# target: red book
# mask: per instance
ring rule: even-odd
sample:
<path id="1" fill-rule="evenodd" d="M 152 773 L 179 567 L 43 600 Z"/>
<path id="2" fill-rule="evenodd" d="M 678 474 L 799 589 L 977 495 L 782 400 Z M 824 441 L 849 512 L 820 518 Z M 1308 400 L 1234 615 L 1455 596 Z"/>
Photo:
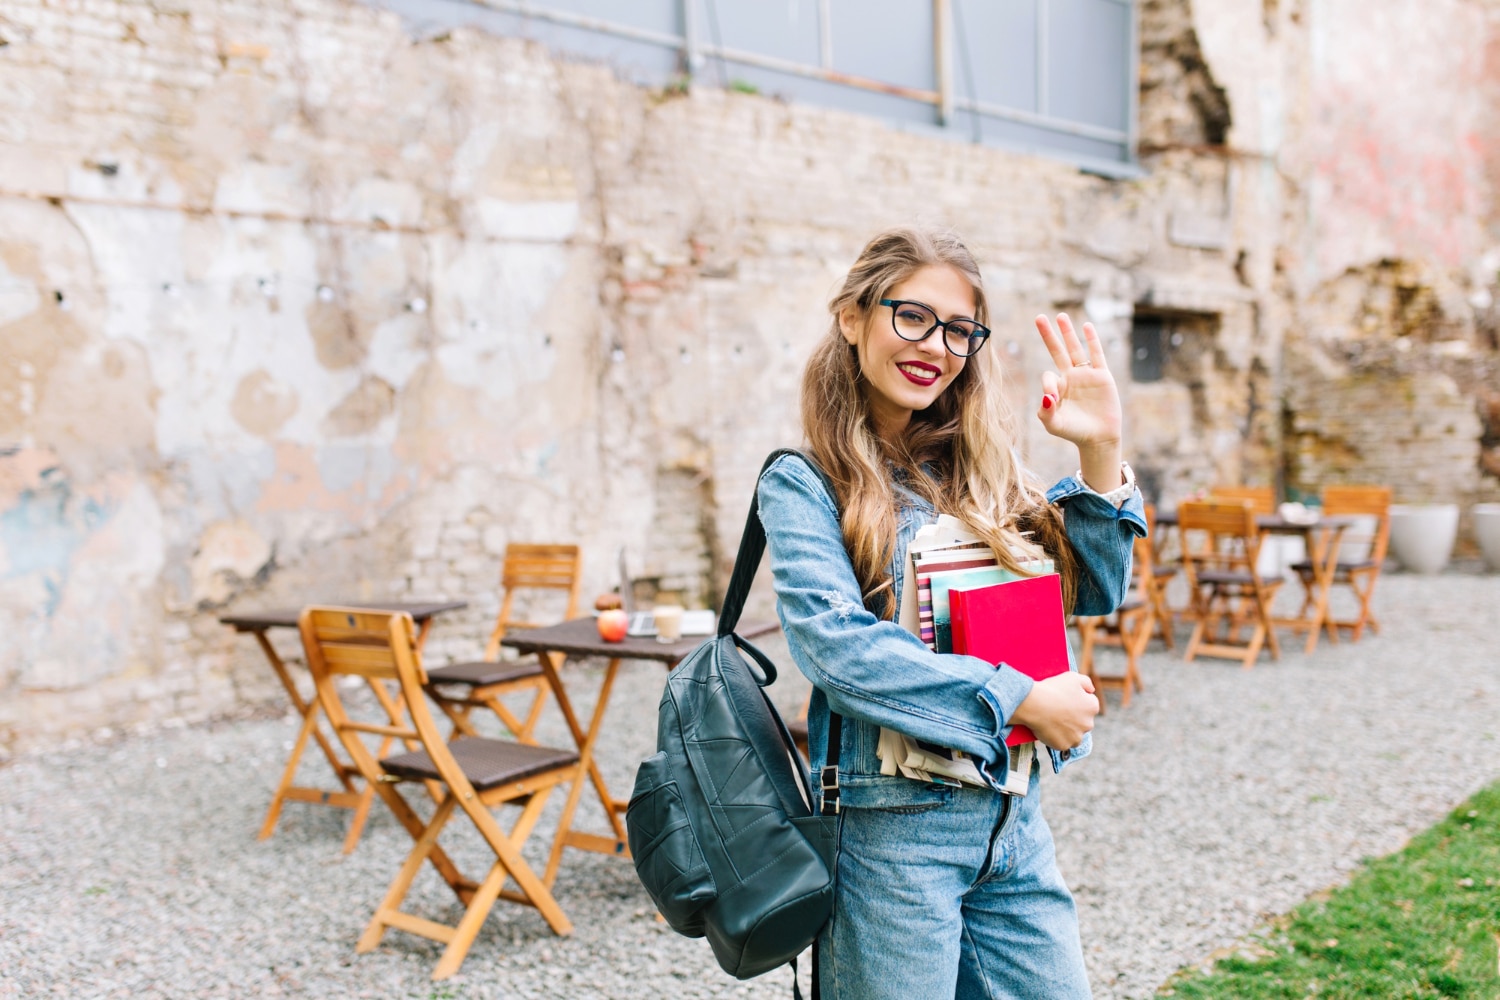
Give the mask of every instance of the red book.
<path id="1" fill-rule="evenodd" d="M 1038 681 L 1069 670 L 1065 619 L 1059 577 L 1054 573 L 949 593 L 953 651 L 978 657 L 996 665 L 1004 663 Z M 1010 747 L 1037 739 L 1027 726 L 1014 725 L 1006 742 Z"/>

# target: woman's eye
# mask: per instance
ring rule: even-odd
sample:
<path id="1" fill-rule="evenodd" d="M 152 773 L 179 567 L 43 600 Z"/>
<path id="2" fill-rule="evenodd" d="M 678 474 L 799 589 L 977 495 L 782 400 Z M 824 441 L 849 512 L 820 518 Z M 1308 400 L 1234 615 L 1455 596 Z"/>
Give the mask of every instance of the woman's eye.
<path id="1" fill-rule="evenodd" d="M 915 325 L 928 325 L 931 321 L 926 314 L 919 310 L 903 310 L 898 315 L 903 322 Z"/>

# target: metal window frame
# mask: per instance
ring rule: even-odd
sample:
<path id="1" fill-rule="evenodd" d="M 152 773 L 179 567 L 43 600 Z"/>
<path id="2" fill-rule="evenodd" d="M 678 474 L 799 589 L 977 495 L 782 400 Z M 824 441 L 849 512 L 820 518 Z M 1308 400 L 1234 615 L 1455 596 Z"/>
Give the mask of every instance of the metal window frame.
<path id="1" fill-rule="evenodd" d="M 903 86 L 833 69 L 830 0 L 818 0 L 819 66 L 698 40 L 694 0 L 677 0 L 684 34 L 670 34 L 536 5 L 528 0 L 469 0 L 477 5 L 501 12 L 673 49 L 680 53 L 684 72 L 692 78 L 710 58 L 893 96 L 935 106 L 940 124 L 950 125 L 957 110 L 1078 137 L 1123 145 L 1126 158 L 1117 165 L 1127 168 L 1135 162 L 1138 131 L 1138 96 L 1134 85 L 1139 69 L 1139 5 L 1137 0 L 1104 0 L 1130 9 L 1128 34 L 1127 127 L 1122 130 L 1055 117 L 1048 113 L 1048 25 L 1051 0 L 1037 0 L 1037 78 L 1038 112 L 962 97 L 955 92 L 952 76 L 954 54 L 951 0 L 932 0 L 936 89 Z"/>

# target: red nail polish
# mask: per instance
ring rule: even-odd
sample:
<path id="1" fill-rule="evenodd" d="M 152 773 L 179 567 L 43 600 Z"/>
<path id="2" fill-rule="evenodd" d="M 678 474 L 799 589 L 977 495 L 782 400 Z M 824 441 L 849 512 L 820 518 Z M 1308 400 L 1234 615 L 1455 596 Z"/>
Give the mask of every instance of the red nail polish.
<path id="1" fill-rule="evenodd" d="M 1054 397 L 1050 394 L 1044 394 L 1042 401 L 1042 405 L 1044 409 L 1050 409 L 1054 404 Z"/>

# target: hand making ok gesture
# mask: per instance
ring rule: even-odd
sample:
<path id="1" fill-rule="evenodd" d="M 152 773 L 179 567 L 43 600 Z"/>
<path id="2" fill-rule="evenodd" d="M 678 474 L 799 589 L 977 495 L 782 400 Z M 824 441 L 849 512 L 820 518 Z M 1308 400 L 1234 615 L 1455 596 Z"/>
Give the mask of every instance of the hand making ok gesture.
<path id="1" fill-rule="evenodd" d="M 1086 483 L 1101 493 L 1119 486 L 1123 480 L 1120 470 L 1121 455 L 1122 409 L 1118 390 L 1094 325 L 1085 322 L 1081 342 L 1067 314 L 1057 314 L 1055 328 L 1047 315 L 1039 315 L 1034 322 L 1058 371 L 1044 371 L 1041 376 L 1043 395 L 1037 414 L 1047 432 L 1079 447 L 1080 467 Z"/>

